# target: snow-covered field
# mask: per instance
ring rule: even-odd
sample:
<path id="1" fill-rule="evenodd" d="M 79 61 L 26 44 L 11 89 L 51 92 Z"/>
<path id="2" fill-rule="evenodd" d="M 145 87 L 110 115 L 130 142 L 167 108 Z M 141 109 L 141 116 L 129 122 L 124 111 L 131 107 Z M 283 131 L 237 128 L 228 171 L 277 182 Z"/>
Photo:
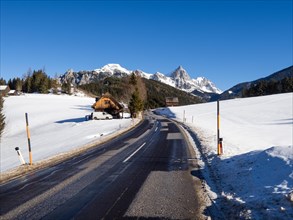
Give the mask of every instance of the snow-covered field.
<path id="1" fill-rule="evenodd" d="M 199 164 L 206 181 L 206 186 L 209 190 L 209 195 L 214 201 L 213 205 L 220 206 L 226 217 L 230 219 L 236 216 L 246 219 L 293 219 L 293 200 L 289 195 L 293 196 L 293 93 L 251 98 L 220 101 L 221 122 L 221 137 L 223 137 L 223 144 L 224 154 L 218 158 L 216 147 L 216 103 L 210 103 L 187 106 L 166 108 L 158 110 L 161 114 L 182 122 L 184 113 L 186 117 L 185 124 L 195 131 L 201 142 L 201 146 L 194 147 L 200 160 Z M 85 115 L 90 114 L 94 99 L 83 97 L 32 94 L 5 98 L 4 111 L 6 118 L 6 126 L 1 139 L 1 173 L 8 171 L 20 165 L 16 152 L 14 147 L 19 147 L 24 155 L 25 161 L 29 162 L 25 122 L 25 113 L 29 113 L 29 124 L 31 135 L 33 161 L 37 162 L 65 152 L 69 152 L 82 146 L 99 141 L 108 136 L 130 127 L 135 123 L 130 119 L 120 119 L 100 121 L 93 120 L 85 122 Z M 229 210 L 224 207 L 226 203 Z"/>
<path id="2" fill-rule="evenodd" d="M 169 117 L 182 122 L 185 110 L 186 121 L 186 125 L 196 132 L 201 142 L 201 146 L 195 147 L 198 154 L 203 175 L 205 176 L 207 182 L 206 186 L 210 189 L 210 196 L 214 199 L 214 204 L 221 204 L 219 208 L 223 210 L 228 219 L 236 216 L 246 219 L 293 219 L 293 122 L 293 93 L 283 94 L 251 98 L 229 100 L 220 102 L 220 113 L 221 117 L 220 132 L 223 139 L 223 146 L 224 154 L 218 158 L 217 153 L 217 118 L 216 114 L 217 102 L 187 106 L 166 108 L 160 110 L 159 112 Z M 225 203 L 230 210 L 225 209 Z"/>
<path id="3" fill-rule="evenodd" d="M 29 162 L 28 153 L 28 147 L 26 130 L 25 113 L 28 113 L 29 122 L 29 126 L 31 137 L 32 155 L 34 163 L 51 157 L 55 155 L 73 150 L 97 141 L 101 141 L 110 135 L 126 129 L 130 127 L 135 123 L 130 118 L 124 119 L 102 120 L 92 120 L 86 121 L 84 117 L 92 112 L 91 106 L 95 100 L 94 98 L 58 95 L 25 94 L 27 95 L 15 96 L 5 98 L 4 107 L 5 120 L 6 124 L 1 140 L 1 173 L 8 171 L 13 168 L 18 167 L 20 163 L 14 147 L 19 147 L 27 163 Z"/>

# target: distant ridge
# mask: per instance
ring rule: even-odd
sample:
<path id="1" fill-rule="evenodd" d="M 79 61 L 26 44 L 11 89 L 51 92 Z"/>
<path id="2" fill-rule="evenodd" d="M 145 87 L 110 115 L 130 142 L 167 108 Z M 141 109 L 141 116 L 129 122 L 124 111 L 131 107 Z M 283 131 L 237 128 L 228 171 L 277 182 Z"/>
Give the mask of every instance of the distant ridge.
<path id="1" fill-rule="evenodd" d="M 244 90 L 245 89 L 249 89 L 253 86 L 261 82 L 280 81 L 286 78 L 288 78 L 293 79 L 293 66 L 291 66 L 276 72 L 266 77 L 261 78 L 250 82 L 246 82 L 240 83 L 236 85 L 225 91 L 221 94 L 213 96 L 211 100 L 212 101 L 219 99 L 223 100 L 228 99 L 237 98 L 241 98 L 243 97 L 242 93 Z M 291 90 L 293 89 L 292 87 Z"/>

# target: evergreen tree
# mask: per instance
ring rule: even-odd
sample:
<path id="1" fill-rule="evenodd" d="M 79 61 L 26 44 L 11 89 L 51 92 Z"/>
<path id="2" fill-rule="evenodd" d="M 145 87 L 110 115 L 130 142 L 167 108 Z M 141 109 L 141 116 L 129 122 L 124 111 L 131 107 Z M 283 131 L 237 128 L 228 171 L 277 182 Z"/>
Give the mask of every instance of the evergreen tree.
<path id="1" fill-rule="evenodd" d="M 136 117 L 138 112 L 142 111 L 143 109 L 143 102 L 141 98 L 140 99 L 140 95 L 138 89 L 139 88 L 135 88 L 135 90 L 132 94 L 129 104 L 128 109 L 129 107 L 130 112 L 132 117 Z"/>
<path id="2" fill-rule="evenodd" d="M 29 93 L 33 92 L 32 87 L 32 78 L 29 74 L 24 80 L 23 87 L 23 91 L 27 93 Z"/>
<path id="3" fill-rule="evenodd" d="M 23 82 L 20 78 L 16 78 L 15 86 L 15 90 L 18 91 L 22 91 L 23 83 Z"/>
<path id="4" fill-rule="evenodd" d="M 9 79 L 8 84 L 10 89 L 20 91 L 22 90 L 23 81 L 19 78 L 14 78 L 12 79 L 13 80 Z"/>
<path id="5" fill-rule="evenodd" d="M 286 78 L 281 81 L 281 82 L 283 86 L 284 91 L 282 91 L 286 93 L 289 92 L 293 92 L 293 77 L 289 78 L 290 77 L 286 77 Z"/>
<path id="6" fill-rule="evenodd" d="M 48 93 L 49 85 L 49 80 L 50 82 L 49 78 L 45 77 L 42 77 L 40 82 L 39 87 L 38 89 L 40 93 L 44 93 L 42 94 Z"/>
<path id="7" fill-rule="evenodd" d="M 137 86 L 137 78 L 134 72 L 133 71 L 130 77 L 129 83 L 135 86 L 136 84 Z"/>
<path id="8" fill-rule="evenodd" d="M 0 78 L 0 85 L 6 85 L 6 80 L 5 80 L 2 78 Z"/>
<path id="9" fill-rule="evenodd" d="M 55 95 L 56 94 L 58 93 L 58 83 L 57 79 L 51 79 L 50 82 L 50 87 Z"/>
<path id="10" fill-rule="evenodd" d="M 61 89 L 62 87 L 62 92 L 69 94 L 71 94 L 71 84 L 69 82 L 65 82 L 63 83 Z"/>
<path id="11" fill-rule="evenodd" d="M 34 71 L 32 77 L 32 91 L 35 92 L 42 92 L 40 91 L 44 88 L 41 88 L 42 84 L 41 86 L 42 81 L 45 81 L 43 80 L 44 76 L 42 70 L 37 70 L 39 71 Z"/>
<path id="12" fill-rule="evenodd" d="M 50 88 L 50 83 L 51 79 L 46 74 L 43 70 L 39 70 L 37 71 L 33 71 L 32 75 L 28 74 L 26 75 L 24 80 L 23 81 L 23 91 L 29 93 L 37 92 L 42 93 L 48 93 L 48 91 Z"/>

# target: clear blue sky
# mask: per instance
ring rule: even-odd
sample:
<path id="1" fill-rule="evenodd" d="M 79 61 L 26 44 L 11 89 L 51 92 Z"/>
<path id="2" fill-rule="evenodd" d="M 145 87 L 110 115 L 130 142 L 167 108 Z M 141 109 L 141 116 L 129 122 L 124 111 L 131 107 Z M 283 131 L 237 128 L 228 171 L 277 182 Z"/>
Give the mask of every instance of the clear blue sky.
<path id="1" fill-rule="evenodd" d="M 46 72 L 51 76 L 64 73 L 71 68 L 76 71 L 97 69 L 109 63 L 118 63 L 129 70 L 140 69 L 151 74 L 157 71 L 168 74 L 181 64 L 192 77 L 203 76 L 214 82 L 220 89 L 225 90 L 240 82 L 249 81 L 265 76 L 292 65 L 292 0 L 277 0 L 255 1 L 251 0 L 233 1 L 229 0 L 223 1 L 137 1 L 81 1 L 25 1 L 1 0 L 1 76 L 5 79 L 22 76 L 30 68 L 34 70 L 45 68 Z"/>

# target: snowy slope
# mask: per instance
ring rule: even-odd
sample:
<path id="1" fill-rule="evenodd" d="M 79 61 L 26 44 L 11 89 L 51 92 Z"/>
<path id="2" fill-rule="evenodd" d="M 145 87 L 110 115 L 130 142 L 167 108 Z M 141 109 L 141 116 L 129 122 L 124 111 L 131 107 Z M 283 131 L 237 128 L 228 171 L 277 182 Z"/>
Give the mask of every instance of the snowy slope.
<path id="1" fill-rule="evenodd" d="M 24 155 L 26 162 L 28 162 L 28 151 L 25 124 L 25 113 L 29 113 L 29 120 L 33 158 L 34 163 L 60 153 L 65 152 L 102 139 L 109 135 L 126 128 L 132 126 L 133 122 L 129 119 L 99 120 L 95 120 L 85 121 L 85 115 L 92 113 L 91 105 L 96 101 L 92 98 L 57 95 L 26 94 L 22 96 L 17 96 L 5 98 L 4 107 L 5 120 L 6 124 L 1 140 L 1 172 L 14 168 L 20 165 L 15 149 L 15 147 L 19 147 Z"/>
<path id="2" fill-rule="evenodd" d="M 202 146 L 195 147 L 196 151 L 200 155 L 200 148 L 204 154 L 198 157 L 203 161 L 201 163 L 202 171 L 206 179 L 208 187 L 211 191 L 211 195 L 216 203 L 220 205 L 228 219 L 232 219 L 236 216 L 246 219 L 293 219 L 293 142 L 293 93 L 268 96 L 220 101 L 221 128 L 220 131 L 223 138 L 223 143 L 224 155 L 217 157 L 216 140 L 217 129 L 216 107 L 216 103 L 209 103 L 178 107 L 166 108 L 160 112 L 179 121 L 183 121 L 183 115 L 185 111 L 187 125 L 198 134 Z M 291 192 L 292 200 L 291 203 L 288 198 Z M 229 210 L 225 210 L 225 204 L 228 204 Z"/>

